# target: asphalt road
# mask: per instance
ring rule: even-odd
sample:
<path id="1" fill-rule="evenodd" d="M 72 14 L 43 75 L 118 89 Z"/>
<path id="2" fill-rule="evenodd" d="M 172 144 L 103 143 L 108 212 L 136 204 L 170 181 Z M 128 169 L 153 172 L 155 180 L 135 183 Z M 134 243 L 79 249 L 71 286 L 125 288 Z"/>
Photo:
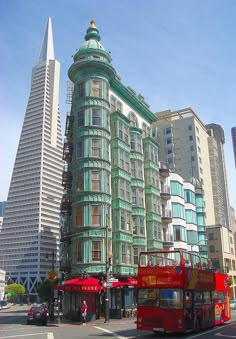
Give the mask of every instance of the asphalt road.
<path id="1" fill-rule="evenodd" d="M 112 320 L 108 323 L 104 324 L 102 320 L 89 323 L 85 326 L 78 324 L 66 323 L 57 319 L 52 323 L 49 322 L 48 326 L 36 325 L 26 325 L 26 314 L 30 306 L 12 306 L 9 310 L 0 310 L 0 339 L 5 339 L 9 338 L 18 339 L 76 339 L 97 339 L 101 338 L 112 339 L 116 338 L 119 339 L 151 339 L 155 338 L 154 333 L 143 331 L 137 331 L 134 320 L 130 319 Z M 232 318 L 231 322 L 224 325 L 216 327 L 212 329 L 198 333 L 193 333 L 189 335 L 175 335 L 171 334 L 165 335 L 165 338 L 174 339 L 172 338 L 201 339 L 221 339 L 236 338 L 236 311 L 232 311 Z"/>

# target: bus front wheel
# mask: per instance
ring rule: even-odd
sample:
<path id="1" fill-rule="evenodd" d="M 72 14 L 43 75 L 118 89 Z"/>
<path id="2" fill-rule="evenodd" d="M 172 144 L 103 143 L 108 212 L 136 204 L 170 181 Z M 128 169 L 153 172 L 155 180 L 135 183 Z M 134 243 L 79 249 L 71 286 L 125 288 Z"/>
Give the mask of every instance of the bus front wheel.
<path id="1" fill-rule="evenodd" d="M 164 336 L 165 334 L 165 332 L 163 331 L 153 331 L 153 333 L 154 335 L 159 337 L 160 336 Z"/>

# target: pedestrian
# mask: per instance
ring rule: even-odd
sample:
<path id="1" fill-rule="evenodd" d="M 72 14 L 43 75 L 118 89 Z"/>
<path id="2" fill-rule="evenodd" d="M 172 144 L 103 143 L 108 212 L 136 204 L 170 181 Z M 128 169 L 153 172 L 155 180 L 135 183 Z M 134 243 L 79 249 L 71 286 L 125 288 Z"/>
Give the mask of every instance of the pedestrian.
<path id="1" fill-rule="evenodd" d="M 82 305 L 81 308 L 81 313 L 83 325 L 86 325 L 86 318 L 87 316 L 88 306 L 85 300 L 84 300 Z"/>

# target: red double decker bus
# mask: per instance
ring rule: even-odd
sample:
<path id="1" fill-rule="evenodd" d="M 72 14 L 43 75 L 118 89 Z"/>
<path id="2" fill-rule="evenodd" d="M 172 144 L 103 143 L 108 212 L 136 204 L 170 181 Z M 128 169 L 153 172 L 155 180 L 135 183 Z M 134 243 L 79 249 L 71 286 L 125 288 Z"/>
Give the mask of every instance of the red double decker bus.
<path id="1" fill-rule="evenodd" d="M 212 268 L 209 260 L 196 254 L 179 250 L 168 251 L 160 250 L 161 251 L 143 252 L 140 253 L 138 272 L 137 317 L 137 330 L 150 330 L 156 332 L 180 332 L 196 331 L 214 326 L 214 325 L 221 324 L 229 320 L 231 316 L 230 309 L 230 294 L 229 279 L 227 274 L 218 272 Z"/>

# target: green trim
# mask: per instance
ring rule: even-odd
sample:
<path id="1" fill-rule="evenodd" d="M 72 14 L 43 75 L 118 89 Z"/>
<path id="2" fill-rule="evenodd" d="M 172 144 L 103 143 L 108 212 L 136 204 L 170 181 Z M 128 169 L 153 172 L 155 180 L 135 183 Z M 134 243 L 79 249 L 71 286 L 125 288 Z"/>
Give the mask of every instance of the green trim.
<path id="1" fill-rule="evenodd" d="M 138 127 L 130 126 L 130 134 L 139 134 L 137 135 L 142 136 L 142 129 L 141 129 Z"/>
<path id="2" fill-rule="evenodd" d="M 158 120 L 158 118 L 154 113 L 149 110 L 145 103 L 141 100 L 126 87 L 116 78 L 111 80 L 111 90 L 113 91 L 121 98 L 132 108 L 145 120 L 149 123 L 150 123 L 154 122 Z"/>
<path id="3" fill-rule="evenodd" d="M 123 113 L 118 111 L 115 111 L 110 114 L 111 118 L 111 122 L 114 121 L 121 120 L 126 123 L 129 128 L 130 121 Z"/>
<path id="4" fill-rule="evenodd" d="M 74 61 L 79 62 L 83 62 L 86 60 L 84 59 L 80 60 L 78 59 L 84 56 L 93 55 L 97 55 L 102 56 L 110 63 L 111 63 L 112 59 L 110 54 L 105 51 L 101 49 L 93 48 L 86 48 L 88 49 L 83 49 L 78 51 L 74 56 Z"/>
<path id="5" fill-rule="evenodd" d="M 144 138 L 143 139 L 143 145 L 150 144 L 154 145 L 152 146 L 156 146 L 159 147 L 160 146 L 159 142 L 158 142 L 151 137 L 149 136 Z"/>
<path id="6" fill-rule="evenodd" d="M 102 61 L 94 60 L 86 60 L 84 61 L 76 62 L 71 65 L 68 71 L 68 76 L 73 83 L 77 83 L 79 81 L 83 79 L 88 79 L 91 77 L 91 73 L 94 75 L 103 76 L 109 81 L 113 78 L 114 78 L 116 74 L 115 70 L 111 65 L 106 63 Z"/>

